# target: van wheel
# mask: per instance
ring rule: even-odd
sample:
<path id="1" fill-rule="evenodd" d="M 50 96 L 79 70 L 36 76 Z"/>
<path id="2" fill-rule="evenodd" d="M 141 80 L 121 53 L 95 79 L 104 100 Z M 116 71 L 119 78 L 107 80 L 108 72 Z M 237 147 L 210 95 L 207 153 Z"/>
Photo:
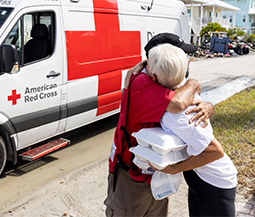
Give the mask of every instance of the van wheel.
<path id="1" fill-rule="evenodd" d="M 2 138 L 1 136 L 0 138 L 0 176 L 1 174 L 3 169 L 4 169 L 6 162 L 6 160 L 7 156 L 5 143 L 3 139 Z"/>

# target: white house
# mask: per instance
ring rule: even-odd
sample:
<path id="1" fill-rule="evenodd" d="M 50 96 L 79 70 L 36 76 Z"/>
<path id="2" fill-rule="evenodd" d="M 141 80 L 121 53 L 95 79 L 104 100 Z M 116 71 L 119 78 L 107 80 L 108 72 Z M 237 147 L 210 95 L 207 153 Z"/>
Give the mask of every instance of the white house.
<path id="1" fill-rule="evenodd" d="M 189 13 L 189 19 L 190 33 L 193 39 L 192 42 L 195 43 L 200 43 L 199 36 L 201 29 L 209 23 L 213 23 L 216 22 L 220 24 L 223 28 L 229 29 L 230 27 L 234 27 L 234 22 L 230 23 L 229 21 L 229 15 L 231 11 L 234 14 L 233 19 L 234 21 L 236 12 L 240 10 L 239 8 L 226 3 L 219 0 L 181 0 L 186 4 L 188 15 Z M 226 14 L 227 11 L 228 17 L 223 17 L 224 12 Z"/>

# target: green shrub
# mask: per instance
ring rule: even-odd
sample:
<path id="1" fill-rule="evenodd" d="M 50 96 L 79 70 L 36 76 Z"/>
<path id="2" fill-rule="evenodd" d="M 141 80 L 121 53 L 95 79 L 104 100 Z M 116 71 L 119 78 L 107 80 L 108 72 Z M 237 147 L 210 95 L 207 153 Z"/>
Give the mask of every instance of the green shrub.
<path id="1" fill-rule="evenodd" d="M 228 29 L 226 35 L 227 33 L 227 37 L 232 38 L 236 36 L 236 28 L 230 28 Z"/>
<path id="2" fill-rule="evenodd" d="M 208 23 L 208 25 L 202 28 L 200 32 L 200 36 L 201 38 L 205 35 L 209 36 L 207 37 L 211 36 L 209 34 L 209 32 L 215 32 L 219 31 L 217 32 L 223 31 L 221 32 L 226 32 L 226 29 L 221 26 L 220 24 L 216 23 Z"/>
<path id="3" fill-rule="evenodd" d="M 253 43 L 255 40 L 255 35 L 251 34 L 248 34 L 250 35 L 246 38 L 246 42 L 251 43 Z"/>

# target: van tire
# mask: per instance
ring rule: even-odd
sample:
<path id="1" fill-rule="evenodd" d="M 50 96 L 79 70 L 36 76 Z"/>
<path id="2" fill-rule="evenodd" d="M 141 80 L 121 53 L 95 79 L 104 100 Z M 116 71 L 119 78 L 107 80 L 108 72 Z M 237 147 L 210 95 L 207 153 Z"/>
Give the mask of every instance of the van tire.
<path id="1" fill-rule="evenodd" d="M 1 136 L 0 137 L 0 176 L 5 166 L 6 162 L 6 160 L 7 156 L 5 143 Z"/>

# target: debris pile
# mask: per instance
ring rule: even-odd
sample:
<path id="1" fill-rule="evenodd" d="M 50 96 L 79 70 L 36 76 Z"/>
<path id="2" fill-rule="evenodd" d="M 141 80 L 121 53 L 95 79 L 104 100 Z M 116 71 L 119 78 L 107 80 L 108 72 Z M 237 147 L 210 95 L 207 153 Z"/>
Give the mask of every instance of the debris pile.
<path id="1" fill-rule="evenodd" d="M 210 42 L 203 43 L 194 54 L 191 55 L 191 57 L 200 58 L 206 58 L 225 57 L 231 57 L 235 56 L 244 55 L 251 53 L 255 53 L 255 43 L 247 43 L 243 41 L 231 40 L 230 39 L 228 46 L 227 52 L 225 53 L 219 52 L 215 52 L 211 49 L 210 44 Z"/>

